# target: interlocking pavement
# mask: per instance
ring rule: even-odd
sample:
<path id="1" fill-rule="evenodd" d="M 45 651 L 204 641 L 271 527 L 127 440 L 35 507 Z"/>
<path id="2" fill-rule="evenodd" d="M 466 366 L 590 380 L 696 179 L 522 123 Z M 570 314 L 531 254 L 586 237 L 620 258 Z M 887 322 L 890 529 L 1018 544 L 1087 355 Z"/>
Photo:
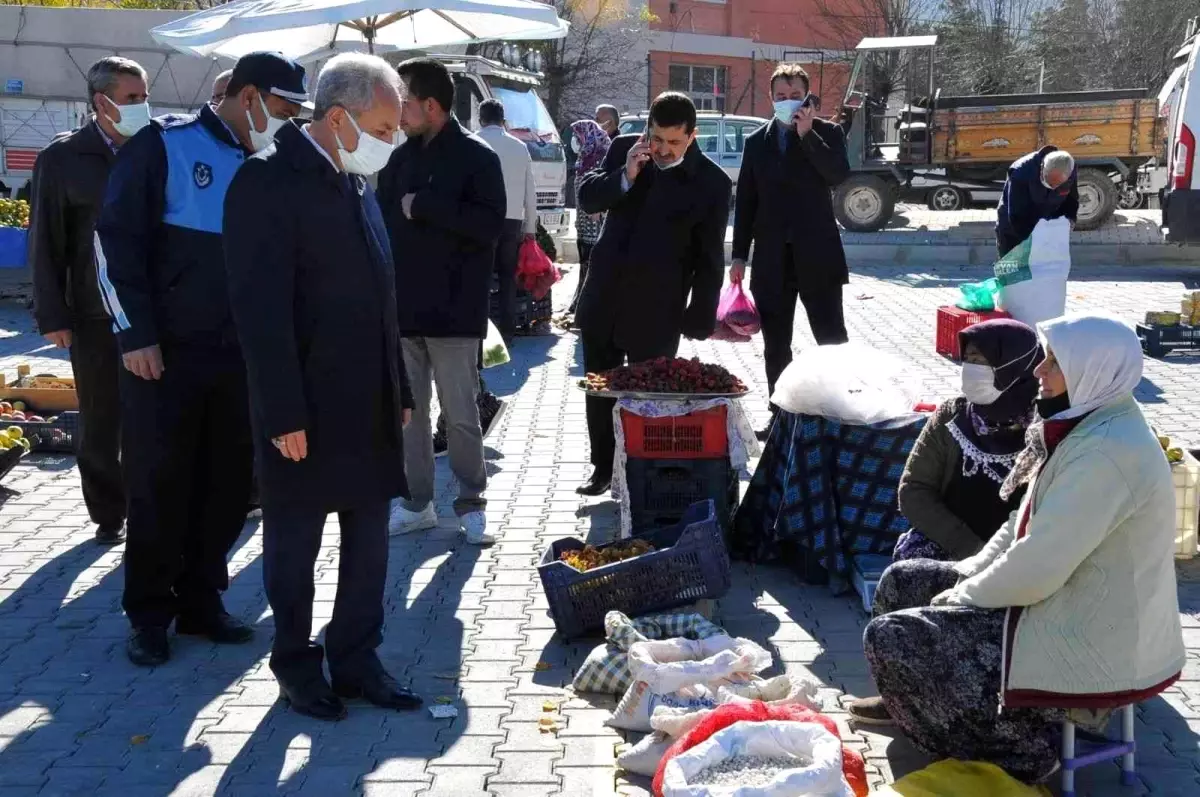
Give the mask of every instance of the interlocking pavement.
<path id="1" fill-rule="evenodd" d="M 71 458 L 32 456 L 5 479 L 0 494 L 0 797 L 60 795 L 371 795 L 439 797 L 644 794 L 645 783 L 619 777 L 612 758 L 623 737 L 603 724 L 614 702 L 574 696 L 563 689 L 594 642 L 564 642 L 555 636 L 534 566 L 549 541 L 573 534 L 601 541 L 615 534 L 616 516 L 611 501 L 579 498 L 572 490 L 586 473 L 587 451 L 582 397 L 573 384 L 582 374 L 577 338 L 569 333 L 518 340 L 511 365 L 485 372 L 490 386 L 511 402 L 501 428 L 489 441 L 489 519 L 502 540 L 492 550 L 478 551 L 459 543 L 451 509 L 453 488 L 445 462 L 439 462 L 438 530 L 391 541 L 383 660 L 431 702 L 440 697 L 459 708 L 456 720 L 433 720 L 428 713 L 395 714 L 356 704 L 342 724 L 322 724 L 289 713 L 276 704 L 276 687 L 265 663 L 272 623 L 262 588 L 261 541 L 251 520 L 232 557 L 228 607 L 260 629 L 252 645 L 220 648 L 191 638 L 173 638 L 173 661 L 157 670 L 134 669 L 123 657 L 126 623 L 120 612 L 121 551 L 92 544 Z M 713 607 L 715 619 L 733 632 L 768 644 L 780 670 L 808 670 L 828 685 L 824 692 L 851 745 L 863 752 L 877 783 L 926 763 L 905 741 L 870 732 L 851 732 L 840 709 L 849 696 L 873 693 L 860 645 L 866 617 L 856 599 L 802 584 L 785 570 L 736 564 L 733 589 Z M 958 282 L 985 276 L 975 269 L 857 268 L 845 296 L 850 335 L 907 361 L 931 400 L 953 394 L 958 369 L 933 353 L 934 308 L 953 300 Z M 1139 710 L 1140 784 L 1123 790 L 1111 764 L 1083 771 L 1080 795 L 1200 795 L 1200 567 L 1182 566 L 1180 596 L 1190 659 L 1181 682 Z M 1079 270 L 1068 291 L 1070 308 L 1107 308 L 1133 320 L 1149 309 L 1172 308 L 1185 288 L 1200 288 L 1193 273 L 1176 267 Z M 1182 354 L 1147 363 L 1139 395 L 1156 424 L 1193 447 L 1200 445 L 1197 354 Z M 68 372 L 64 357 L 40 344 L 21 307 L 0 305 L 0 366 L 10 373 L 19 361 L 38 371 Z M 722 363 L 758 391 L 749 409 L 764 420 L 761 342 L 684 344 L 683 354 Z M 332 519 L 317 564 L 316 626 L 330 618 L 337 579 L 337 524 Z M 560 305 L 574 285 L 572 273 L 556 292 Z M 812 345 L 802 319 L 796 345 Z M 539 726 L 545 716 L 554 717 L 554 733 Z"/>

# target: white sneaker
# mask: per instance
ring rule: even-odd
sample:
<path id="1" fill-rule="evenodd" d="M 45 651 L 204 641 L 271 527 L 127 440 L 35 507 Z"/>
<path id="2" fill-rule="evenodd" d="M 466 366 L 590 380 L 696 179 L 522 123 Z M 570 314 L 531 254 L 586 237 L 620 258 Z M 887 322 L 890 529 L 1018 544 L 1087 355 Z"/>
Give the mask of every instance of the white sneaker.
<path id="1" fill-rule="evenodd" d="M 389 534 L 393 536 L 407 535 L 414 532 L 436 528 L 438 524 L 438 518 L 432 503 L 417 513 L 407 509 L 403 506 L 403 502 L 398 500 L 392 508 L 389 521 Z"/>
<path id="2" fill-rule="evenodd" d="M 482 511 L 474 511 L 459 517 L 460 528 L 469 544 L 484 547 L 492 546 L 496 541 L 495 537 L 486 532 L 486 514 Z"/>

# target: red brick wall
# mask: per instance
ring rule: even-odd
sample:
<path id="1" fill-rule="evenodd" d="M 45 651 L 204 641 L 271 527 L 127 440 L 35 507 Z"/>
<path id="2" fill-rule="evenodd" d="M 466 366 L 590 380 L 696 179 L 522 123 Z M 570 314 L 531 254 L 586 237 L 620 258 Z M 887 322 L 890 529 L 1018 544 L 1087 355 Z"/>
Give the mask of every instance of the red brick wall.
<path id="1" fill-rule="evenodd" d="M 668 89 L 669 65 L 673 63 L 703 66 L 726 66 L 726 113 L 770 117 L 770 101 L 769 80 L 776 62 L 759 59 L 721 57 L 652 51 L 650 55 L 651 67 L 651 97 Z M 810 74 L 811 90 L 822 98 L 821 116 L 828 118 L 836 114 L 845 90 L 848 73 L 847 65 L 840 63 L 826 63 L 822 72 L 819 64 L 805 65 Z"/>

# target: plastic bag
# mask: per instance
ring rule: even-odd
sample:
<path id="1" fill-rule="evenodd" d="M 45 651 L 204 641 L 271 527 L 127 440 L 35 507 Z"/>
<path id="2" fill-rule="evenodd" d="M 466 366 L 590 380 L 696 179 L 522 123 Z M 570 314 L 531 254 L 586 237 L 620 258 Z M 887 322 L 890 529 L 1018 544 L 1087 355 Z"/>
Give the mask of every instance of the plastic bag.
<path id="1" fill-rule="evenodd" d="M 608 723 L 612 727 L 636 731 L 651 731 L 650 718 L 657 706 L 693 709 L 714 708 L 718 703 L 716 688 L 720 686 L 754 680 L 754 674 L 770 667 L 773 661 L 769 653 L 750 640 L 721 635 L 702 640 L 675 639 L 634 643 L 629 650 L 629 665 L 634 681 L 622 698 Z"/>
<path id="2" fill-rule="evenodd" d="M 717 732 L 740 721 L 762 722 L 772 720 L 819 724 L 835 736 L 840 738 L 836 722 L 826 715 L 798 706 L 770 706 L 757 701 L 749 705 L 731 704 L 720 706 L 693 729 L 675 742 L 664 756 L 653 782 L 653 792 L 656 797 L 663 797 L 662 781 L 666 767 L 673 758 L 705 741 Z M 842 754 L 842 772 L 856 797 L 866 797 L 869 790 L 865 769 L 865 761 L 856 751 L 843 747 Z"/>
<path id="3" fill-rule="evenodd" d="M 819 724 L 784 721 L 739 721 L 714 734 L 707 740 L 673 758 L 664 768 L 662 783 L 662 797 L 822 797 L 853 797 L 854 793 L 843 777 L 841 741 L 838 737 Z M 797 767 L 779 772 L 769 783 L 763 785 L 721 786 L 689 785 L 700 772 L 735 756 L 750 756 L 768 758 L 797 759 Z"/>
<path id="4" fill-rule="evenodd" d="M 562 279 L 561 273 L 535 240 L 527 239 L 520 244 L 516 277 L 519 285 L 536 299 L 543 299 L 554 284 Z"/>
<path id="5" fill-rule="evenodd" d="M 959 308 L 970 311 L 993 311 L 995 307 L 994 295 L 998 288 L 998 281 L 994 277 L 979 283 L 968 283 L 958 286 L 962 295 L 955 304 Z"/>
<path id="6" fill-rule="evenodd" d="M 1070 222 L 1064 218 L 1039 221 L 1030 237 L 998 261 L 993 268 L 998 284 L 996 308 L 1006 311 L 1015 319 L 1032 326 L 1040 322 L 1061 316 L 1065 311 L 1066 292 L 1070 269 Z"/>
<path id="7" fill-rule="evenodd" d="M 751 297 L 743 288 L 740 280 L 729 284 L 721 293 L 717 313 L 718 328 L 724 327 L 729 335 L 747 339 L 761 330 L 761 318 Z"/>
<path id="8" fill-rule="evenodd" d="M 919 398 L 920 384 L 913 378 L 911 369 L 894 357 L 862 344 L 850 343 L 833 346 L 820 346 L 802 350 L 781 374 L 771 401 L 783 410 L 834 419 L 853 424 L 868 425 L 908 415 Z"/>
<path id="9" fill-rule="evenodd" d="M 483 342 L 483 354 L 482 359 L 484 368 L 489 368 L 510 362 L 510 356 L 502 336 L 494 323 L 489 320 L 487 336 Z"/>

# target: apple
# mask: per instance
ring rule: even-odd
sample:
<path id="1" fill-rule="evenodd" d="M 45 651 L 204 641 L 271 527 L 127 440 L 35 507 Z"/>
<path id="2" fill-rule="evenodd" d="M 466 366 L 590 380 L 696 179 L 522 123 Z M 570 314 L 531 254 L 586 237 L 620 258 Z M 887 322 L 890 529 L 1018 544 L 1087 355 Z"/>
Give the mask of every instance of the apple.
<path id="1" fill-rule="evenodd" d="M 27 418 L 28 421 L 33 422 L 45 422 L 45 420 L 42 416 L 36 415 L 32 415 Z"/>
<path id="2" fill-rule="evenodd" d="M 24 412 L 20 411 L 13 411 L 11 420 L 21 421 L 25 421 L 26 419 Z"/>
<path id="3" fill-rule="evenodd" d="M 0 420 L 9 421 L 13 420 L 13 414 L 10 412 L 6 412 L 4 413 L 0 413 Z"/>
<path id="4" fill-rule="evenodd" d="M 13 407 L 11 403 L 7 401 L 0 401 L 0 412 L 6 413 L 10 413 L 13 411 Z"/>
<path id="5" fill-rule="evenodd" d="M 25 411 L 26 407 L 25 403 L 21 401 L 15 401 L 12 405 L 13 411 Z"/>
<path id="6" fill-rule="evenodd" d="M 23 437 L 23 430 L 21 427 L 13 425 L 4 430 L 4 434 L 9 438 L 14 440 Z"/>

